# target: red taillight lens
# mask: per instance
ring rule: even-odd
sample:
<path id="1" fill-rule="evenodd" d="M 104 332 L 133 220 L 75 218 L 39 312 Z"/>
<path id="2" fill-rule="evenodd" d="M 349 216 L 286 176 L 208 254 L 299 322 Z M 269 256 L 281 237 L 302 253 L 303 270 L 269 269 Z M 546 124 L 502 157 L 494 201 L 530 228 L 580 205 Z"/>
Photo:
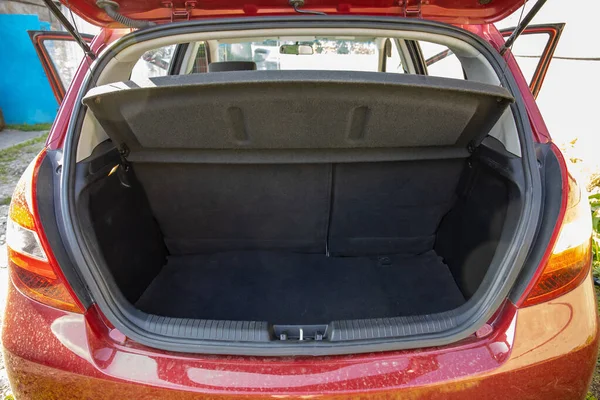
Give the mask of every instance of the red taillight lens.
<path id="1" fill-rule="evenodd" d="M 563 180 L 566 184 L 563 188 L 563 196 L 567 195 L 563 202 L 564 216 L 557 226 L 553 244 L 552 251 L 547 253 L 542 264 L 543 268 L 538 274 L 534 284 L 523 301 L 522 306 L 528 306 L 547 301 L 562 295 L 575 288 L 588 276 L 591 265 L 592 248 L 591 243 L 592 226 L 590 209 L 585 191 L 568 173 L 563 158 L 558 149 L 554 148 L 555 153 L 560 160 L 563 168 Z"/>
<path id="2" fill-rule="evenodd" d="M 9 210 L 7 225 L 7 242 L 10 274 L 14 285 L 25 295 L 50 306 L 68 311 L 82 313 L 84 309 L 68 285 L 50 249 L 38 217 L 35 190 L 38 169 L 45 156 L 45 149 L 34 159 L 20 179 L 13 194 Z"/>

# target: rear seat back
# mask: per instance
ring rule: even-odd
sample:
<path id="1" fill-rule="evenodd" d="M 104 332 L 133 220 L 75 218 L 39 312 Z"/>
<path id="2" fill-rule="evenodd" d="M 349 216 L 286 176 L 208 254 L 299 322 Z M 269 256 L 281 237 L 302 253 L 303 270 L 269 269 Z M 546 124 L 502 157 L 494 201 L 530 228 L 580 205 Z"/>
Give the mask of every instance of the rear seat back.
<path id="1" fill-rule="evenodd" d="M 327 164 L 255 165 L 150 164 L 139 163 L 134 165 L 134 170 L 148 197 L 151 207 L 164 235 L 166 245 L 172 254 L 202 253 L 232 250 L 275 249 L 307 253 L 325 253 L 330 193 L 330 168 Z"/>
<path id="2" fill-rule="evenodd" d="M 225 61 L 221 62 L 213 62 L 208 65 L 208 72 L 230 72 L 235 71 L 254 70 L 258 69 L 256 63 L 251 61 Z"/>
<path id="3" fill-rule="evenodd" d="M 455 200 L 454 194 L 464 163 L 462 159 L 395 162 L 340 164 L 257 164 L 227 165 L 134 163 L 134 170 L 145 191 L 154 214 L 163 233 L 165 242 L 171 254 L 209 253 L 234 250 L 281 250 L 305 253 L 326 253 L 339 256 L 406 253 L 417 254 L 432 249 L 437 228 L 442 217 L 450 210 Z"/>
<path id="4" fill-rule="evenodd" d="M 329 252 L 333 255 L 361 255 L 406 253 L 420 254 L 433 248 L 437 228 L 442 218 L 450 209 L 455 201 L 455 190 L 465 163 L 463 159 L 448 159 L 444 160 L 426 160 L 402 162 L 356 163 L 334 165 L 332 202 L 328 243 Z"/>

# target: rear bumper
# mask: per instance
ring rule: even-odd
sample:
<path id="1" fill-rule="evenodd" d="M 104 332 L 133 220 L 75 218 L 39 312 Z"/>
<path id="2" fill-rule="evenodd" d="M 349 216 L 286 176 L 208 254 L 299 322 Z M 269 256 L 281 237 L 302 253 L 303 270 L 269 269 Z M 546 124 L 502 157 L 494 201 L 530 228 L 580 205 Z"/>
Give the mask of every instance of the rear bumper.
<path id="1" fill-rule="evenodd" d="M 284 396 L 291 398 L 311 396 L 346 398 L 350 396 L 364 398 L 435 398 L 452 399 L 475 398 L 580 399 L 584 397 L 595 366 L 598 341 L 598 324 L 594 291 L 590 278 L 573 291 L 553 301 L 519 310 L 509 308 L 494 332 L 485 338 L 463 342 L 459 345 L 424 350 L 328 357 L 276 358 L 189 355 L 163 352 L 113 340 L 110 333 L 91 311 L 85 316 L 58 311 L 24 297 L 10 284 L 3 334 L 3 341 L 6 365 L 13 391 L 18 399 L 58 398 L 63 399 L 166 398 L 189 399 L 209 394 L 213 399 Z"/>

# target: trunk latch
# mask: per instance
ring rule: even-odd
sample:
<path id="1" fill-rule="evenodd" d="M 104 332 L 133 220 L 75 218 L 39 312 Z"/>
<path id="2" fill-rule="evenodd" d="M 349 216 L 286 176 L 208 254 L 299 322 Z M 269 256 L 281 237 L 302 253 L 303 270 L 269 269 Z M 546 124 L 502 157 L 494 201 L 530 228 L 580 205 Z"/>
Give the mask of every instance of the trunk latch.
<path id="1" fill-rule="evenodd" d="M 422 18 L 421 0 L 399 0 L 399 4 L 402 8 L 403 17 L 407 17 Z"/>
<path id="2" fill-rule="evenodd" d="M 197 1 L 193 0 L 189 0 L 184 3 L 184 8 L 179 8 L 175 7 L 172 1 L 163 1 L 162 4 L 163 7 L 171 9 L 171 22 L 179 21 L 184 20 L 189 21 L 193 9 L 196 7 Z"/>
<path id="3" fill-rule="evenodd" d="M 308 325 L 304 326 L 298 325 L 273 325 L 273 332 L 276 340 L 283 341 L 297 341 L 301 342 L 306 341 L 323 341 L 326 337 L 327 325 Z"/>

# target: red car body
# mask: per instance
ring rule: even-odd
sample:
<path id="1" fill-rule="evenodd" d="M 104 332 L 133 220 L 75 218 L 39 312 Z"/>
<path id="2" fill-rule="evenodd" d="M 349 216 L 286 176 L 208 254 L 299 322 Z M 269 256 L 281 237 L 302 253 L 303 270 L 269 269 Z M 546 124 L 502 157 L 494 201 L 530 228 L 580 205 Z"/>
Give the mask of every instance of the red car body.
<path id="1" fill-rule="evenodd" d="M 108 328 L 94 308 L 82 315 L 65 312 L 40 304 L 22 295 L 11 285 L 9 290 L 3 337 L 5 360 L 13 391 L 17 399 L 102 399 L 209 398 L 213 399 L 240 398 L 280 398 L 441 399 L 584 399 L 595 365 L 598 342 L 594 289 L 589 279 L 580 286 L 554 301 L 520 309 L 511 304 L 506 305 L 492 332 L 486 337 L 471 339 L 451 346 L 410 351 L 310 358 L 273 358 L 193 355 L 164 352 L 123 341 L 124 337 Z"/>
<path id="2" fill-rule="evenodd" d="M 16 399 L 143 399 L 166 398 L 180 399 L 203 398 L 318 398 L 403 399 L 549 399 L 584 399 L 595 366 L 598 344 L 598 322 L 593 284 L 590 274 L 580 285 L 560 297 L 528 307 L 507 302 L 492 321 L 468 339 L 448 346 L 415 350 L 323 357 L 244 357 L 173 353 L 146 347 L 127 339 L 107 322 L 93 305 L 83 314 L 67 312 L 42 304 L 26 296 L 10 283 L 2 335 L 6 367 Z M 88 67 L 82 65 L 67 92 L 47 142 L 48 148 L 55 149 L 62 147 L 78 90 Z M 536 142 L 550 142 L 550 136 L 535 102 L 514 58 L 507 52 L 508 66 L 521 88 Z M 499 49 L 505 41 L 493 24 L 472 25 L 460 26 L 480 36 Z M 128 31 L 104 28 L 90 45 L 96 53 Z"/>

